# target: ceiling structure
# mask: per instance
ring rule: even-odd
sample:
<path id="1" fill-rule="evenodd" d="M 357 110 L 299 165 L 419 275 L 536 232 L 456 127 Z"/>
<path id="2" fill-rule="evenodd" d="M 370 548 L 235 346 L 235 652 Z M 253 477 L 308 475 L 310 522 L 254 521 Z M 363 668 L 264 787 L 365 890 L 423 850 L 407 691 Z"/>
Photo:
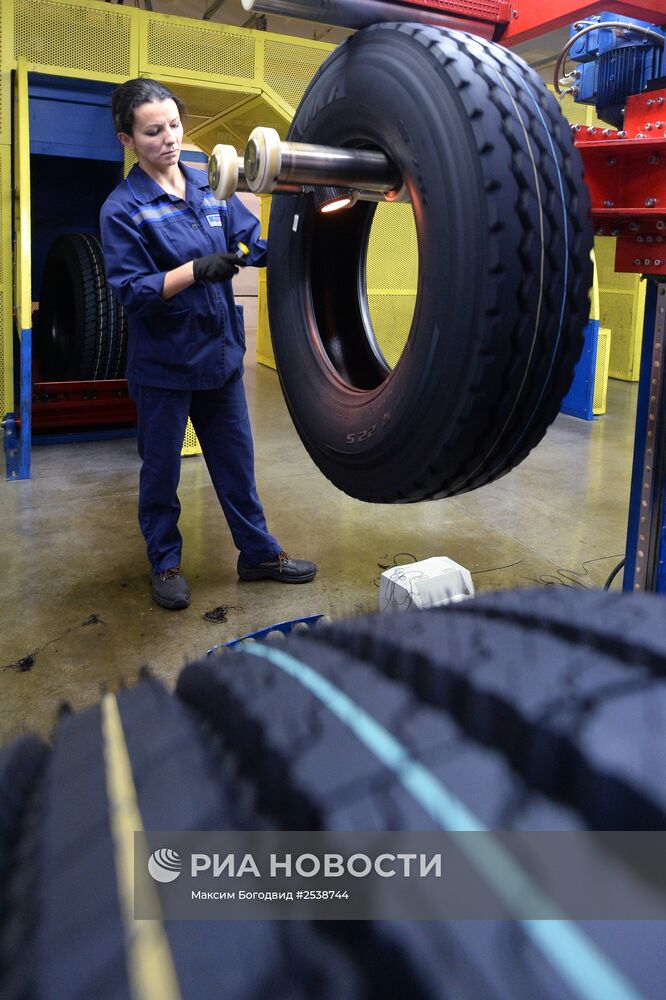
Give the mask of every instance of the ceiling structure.
<path id="1" fill-rule="evenodd" d="M 309 38 L 335 44 L 342 42 L 351 32 L 343 28 L 276 15 L 253 15 L 245 11 L 240 0 L 120 0 L 126 6 L 133 6 L 150 9 L 157 13 L 190 18 L 197 20 L 204 19 L 216 23 L 255 28 L 264 25 L 266 30 L 280 34 Z M 516 51 L 531 65 L 535 67 L 547 81 L 551 81 L 553 67 L 557 57 L 568 37 L 568 29 L 560 29 L 515 47 Z M 119 0 L 106 0 L 118 4 Z"/>

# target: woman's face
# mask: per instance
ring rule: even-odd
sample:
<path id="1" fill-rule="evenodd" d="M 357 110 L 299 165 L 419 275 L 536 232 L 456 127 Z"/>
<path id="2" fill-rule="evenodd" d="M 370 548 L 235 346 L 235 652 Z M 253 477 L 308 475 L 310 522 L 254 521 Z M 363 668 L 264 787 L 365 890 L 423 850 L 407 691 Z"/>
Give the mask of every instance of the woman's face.
<path id="1" fill-rule="evenodd" d="M 119 137 L 122 143 L 136 154 L 140 164 L 150 165 L 159 172 L 178 162 L 183 135 L 183 128 L 177 106 L 172 98 L 162 101 L 147 102 L 136 107 L 134 111 L 134 121 L 132 135 L 120 132 Z"/>

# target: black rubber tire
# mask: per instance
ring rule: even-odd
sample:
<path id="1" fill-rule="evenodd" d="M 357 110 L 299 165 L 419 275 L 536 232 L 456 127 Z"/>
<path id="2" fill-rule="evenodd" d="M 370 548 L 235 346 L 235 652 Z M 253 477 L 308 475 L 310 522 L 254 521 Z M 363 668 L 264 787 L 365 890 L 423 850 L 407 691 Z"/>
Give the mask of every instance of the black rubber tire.
<path id="1" fill-rule="evenodd" d="M 73 233 L 58 237 L 51 246 L 45 263 L 40 300 L 35 354 L 45 381 L 114 379 L 124 377 L 126 364 L 127 326 L 125 310 L 117 300 L 106 280 L 101 243 L 97 237 L 86 233 Z"/>
<path id="2" fill-rule="evenodd" d="M 439 829 L 439 824 L 366 746 L 308 687 L 257 653 L 272 646 L 324 677 L 391 733 L 490 829 L 549 830 L 666 830 L 666 789 L 663 763 L 666 711 L 666 632 L 662 599 L 549 589 L 486 596 L 438 611 L 376 616 L 333 625 L 283 641 L 208 659 L 185 668 L 176 691 L 217 729 L 240 774 L 253 791 L 257 810 L 281 829 Z M 428 996 L 470 1000 L 527 997 L 563 998 L 573 995 L 519 926 L 457 922 L 442 924 L 390 922 L 373 926 L 374 942 L 396 949 L 411 966 L 414 988 Z M 666 969 L 659 924 L 604 921 L 585 923 L 586 934 L 637 987 L 638 996 L 658 996 Z M 345 924 L 314 925 L 348 944 Z M 355 924 L 356 945 L 370 954 Z"/>
<path id="3" fill-rule="evenodd" d="M 365 253 L 375 205 L 366 201 L 332 215 L 317 214 L 311 194 L 274 196 L 270 220 L 268 288 L 270 322 L 276 362 L 286 401 L 301 439 L 317 466 L 335 485 L 353 497 L 372 502 L 407 502 L 458 494 L 489 483 L 517 465 L 542 438 L 570 385 L 588 316 L 593 236 L 581 159 L 573 144 L 569 127 L 544 83 L 516 54 L 490 42 L 458 32 L 407 24 L 382 24 L 357 32 L 329 56 L 307 89 L 289 131 L 289 140 L 382 149 L 399 168 L 412 202 L 419 243 L 419 279 L 414 317 L 405 350 L 392 371 L 376 353 L 364 314 Z"/>
<path id="4" fill-rule="evenodd" d="M 666 692 L 666 621 L 661 598 L 548 588 L 492 594 L 437 611 L 360 618 L 204 659 L 183 669 L 175 697 L 150 677 L 115 697 L 144 829 L 439 830 L 439 821 L 326 703 L 268 657 L 278 649 L 335 686 L 381 726 L 491 830 L 666 829 L 666 783 L 662 780 Z M 12 878 L 0 877 L 0 995 L 7 1000 L 75 1000 L 129 998 L 126 946 L 128 926 L 120 904 L 114 864 L 115 848 L 107 787 L 108 737 L 102 705 L 62 719 L 50 753 L 39 743 L 20 741 L 0 755 L 0 848 L 12 841 Z M 575 996 L 519 924 L 469 921 L 435 922 L 171 922 L 164 926 L 183 998 L 364 1000 L 407 996 L 432 1000 L 566 1000 Z M 583 932 L 643 997 L 661 996 L 666 969 L 662 924 L 600 921 L 582 924 Z"/>
<path id="5" fill-rule="evenodd" d="M 116 873 L 117 843 L 112 832 L 110 799 L 107 788 L 110 738 L 99 706 L 62 720 L 29 817 L 29 850 L 21 860 L 14 856 L 14 871 L 0 898 L 4 935 L 0 942 L 0 996 L 5 1000 L 127 1000 L 134 996 L 128 978 L 127 949 L 132 930 L 120 900 Z M 303 922 L 165 922 L 164 928 L 183 1000 L 199 1000 L 221 996 L 234 1000 L 256 1000 L 268 996 L 282 1000 L 309 1000 L 313 997 L 361 999 L 358 973 L 334 944 L 321 939 Z M 219 778 L 223 769 L 216 742 L 202 722 L 156 681 L 147 677 L 134 688 L 120 693 L 116 700 L 144 829 L 242 829 L 246 818 Z M 22 745 L 9 748 L 15 758 Z"/>
<path id="6" fill-rule="evenodd" d="M 28 990 L 29 970 L 20 957 L 30 945 L 37 917 L 38 872 L 35 855 L 38 818 L 35 813 L 35 804 L 49 753 L 48 745 L 34 736 L 23 736 L 0 752 L 0 994 L 4 1000 L 25 1000 L 30 995 Z"/>

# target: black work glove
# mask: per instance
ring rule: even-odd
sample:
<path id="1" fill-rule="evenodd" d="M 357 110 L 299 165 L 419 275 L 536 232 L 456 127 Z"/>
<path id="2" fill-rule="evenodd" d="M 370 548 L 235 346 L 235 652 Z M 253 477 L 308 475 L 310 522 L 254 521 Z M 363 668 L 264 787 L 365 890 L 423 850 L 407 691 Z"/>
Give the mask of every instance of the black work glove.
<path id="1" fill-rule="evenodd" d="M 221 252 L 217 252 L 212 254 L 193 260 L 193 271 L 195 280 L 206 282 L 222 282 L 230 279 L 237 274 L 240 266 L 245 266 L 245 262 L 234 254 Z"/>

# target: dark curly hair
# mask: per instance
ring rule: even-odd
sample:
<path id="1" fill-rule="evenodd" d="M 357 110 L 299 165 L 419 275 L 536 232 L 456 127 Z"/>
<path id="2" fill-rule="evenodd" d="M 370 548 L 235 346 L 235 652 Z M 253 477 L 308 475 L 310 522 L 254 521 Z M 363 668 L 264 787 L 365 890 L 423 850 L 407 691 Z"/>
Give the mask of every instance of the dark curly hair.
<path id="1" fill-rule="evenodd" d="M 113 90 L 111 97 L 111 106 L 116 134 L 122 132 L 132 136 L 134 124 L 134 112 L 137 107 L 145 103 L 156 102 L 172 99 L 175 103 L 181 116 L 186 112 L 186 107 L 183 101 L 164 85 L 152 79 L 136 78 L 127 81 Z"/>

